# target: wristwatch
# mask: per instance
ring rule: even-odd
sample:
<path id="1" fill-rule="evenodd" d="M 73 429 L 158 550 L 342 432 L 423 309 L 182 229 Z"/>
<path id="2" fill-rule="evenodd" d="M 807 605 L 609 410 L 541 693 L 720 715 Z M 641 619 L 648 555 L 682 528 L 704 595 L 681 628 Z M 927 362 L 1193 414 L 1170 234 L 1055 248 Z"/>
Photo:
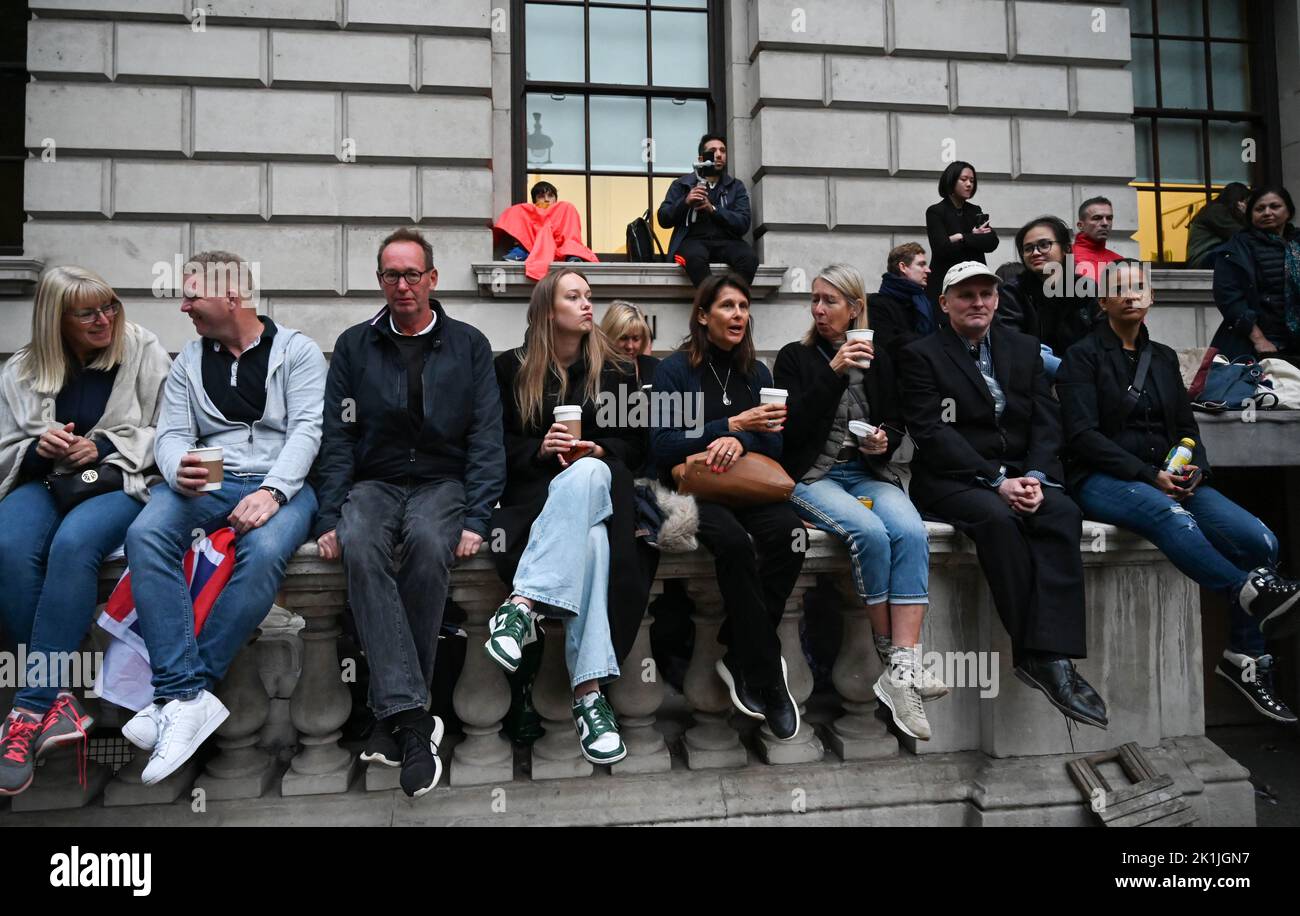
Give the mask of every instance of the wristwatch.
<path id="1" fill-rule="evenodd" d="M 258 488 L 267 491 L 274 498 L 278 505 L 282 507 L 287 504 L 288 498 L 282 492 L 275 488 L 270 486 L 263 486 Z"/>

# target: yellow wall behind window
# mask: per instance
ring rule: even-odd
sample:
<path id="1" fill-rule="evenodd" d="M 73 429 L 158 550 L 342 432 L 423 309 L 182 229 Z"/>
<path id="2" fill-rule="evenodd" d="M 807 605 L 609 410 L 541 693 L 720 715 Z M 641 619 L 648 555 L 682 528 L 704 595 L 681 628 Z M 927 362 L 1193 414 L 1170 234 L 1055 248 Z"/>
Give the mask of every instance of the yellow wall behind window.
<path id="1" fill-rule="evenodd" d="M 584 236 L 589 236 L 589 231 L 586 225 L 587 201 L 585 178 L 579 175 L 533 173 L 528 175 L 524 202 L 530 202 L 528 195 L 536 182 L 544 180 L 554 185 L 559 193 L 559 200 L 571 203 L 576 209 L 583 224 Z"/>
<path id="2" fill-rule="evenodd" d="M 1137 191 L 1139 229 L 1131 238 L 1139 243 L 1139 258 L 1146 261 L 1180 263 L 1186 260 L 1188 232 L 1191 220 L 1206 202 L 1203 188 L 1192 185 L 1164 184 L 1160 186 L 1160 214 L 1156 214 L 1156 197 L 1153 184 L 1135 182 L 1131 184 Z M 1156 228 L 1158 221 L 1163 227 L 1164 253 L 1157 252 L 1157 233 Z M 1215 193 L 1222 188 L 1214 186 Z"/>

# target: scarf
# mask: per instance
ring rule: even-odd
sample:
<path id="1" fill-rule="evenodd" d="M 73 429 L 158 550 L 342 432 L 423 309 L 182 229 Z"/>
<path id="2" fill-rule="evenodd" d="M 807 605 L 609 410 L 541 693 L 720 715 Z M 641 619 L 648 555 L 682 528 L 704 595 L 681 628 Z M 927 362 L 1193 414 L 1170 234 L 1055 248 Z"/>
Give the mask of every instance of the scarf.
<path id="1" fill-rule="evenodd" d="M 1283 244 L 1285 255 L 1284 273 L 1285 277 L 1285 323 L 1292 337 L 1300 338 L 1300 233 L 1292 232 L 1289 238 L 1283 236 Z"/>
<path id="2" fill-rule="evenodd" d="M 916 313 L 915 326 L 917 332 L 923 336 L 933 334 L 937 329 L 932 305 L 926 293 L 925 288 L 906 278 L 887 272 L 882 277 L 879 293 L 901 301 L 911 301 Z"/>

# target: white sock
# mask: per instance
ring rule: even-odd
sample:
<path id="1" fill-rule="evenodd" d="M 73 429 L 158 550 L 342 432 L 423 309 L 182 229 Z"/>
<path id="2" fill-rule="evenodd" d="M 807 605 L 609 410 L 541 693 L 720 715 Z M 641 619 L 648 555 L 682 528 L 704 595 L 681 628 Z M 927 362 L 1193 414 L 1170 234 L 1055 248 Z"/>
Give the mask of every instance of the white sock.
<path id="1" fill-rule="evenodd" d="M 890 663 L 891 673 L 901 674 L 905 672 L 915 675 L 919 673 L 920 663 L 920 645 L 912 647 L 893 645 L 890 656 Z"/>
<path id="2" fill-rule="evenodd" d="M 579 700 L 584 706 L 588 708 L 592 707 L 600 696 L 600 690 L 593 690 L 583 695 Z"/>
<path id="3" fill-rule="evenodd" d="M 1230 662 L 1239 668 L 1245 668 L 1248 662 L 1257 660 L 1252 657 L 1247 655 L 1233 652 L 1225 648 L 1223 655 L 1224 659 Z"/>

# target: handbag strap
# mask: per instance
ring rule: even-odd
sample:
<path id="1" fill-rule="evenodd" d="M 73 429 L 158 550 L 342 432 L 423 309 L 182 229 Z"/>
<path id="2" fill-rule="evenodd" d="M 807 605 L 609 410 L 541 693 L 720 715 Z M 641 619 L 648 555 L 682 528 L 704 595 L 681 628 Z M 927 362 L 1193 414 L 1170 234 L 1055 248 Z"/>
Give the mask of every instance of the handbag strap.
<path id="1" fill-rule="evenodd" d="M 1151 346 L 1147 346 L 1141 353 L 1139 357 L 1133 381 L 1125 393 L 1126 417 L 1136 409 L 1148 374 L 1151 360 Z"/>

